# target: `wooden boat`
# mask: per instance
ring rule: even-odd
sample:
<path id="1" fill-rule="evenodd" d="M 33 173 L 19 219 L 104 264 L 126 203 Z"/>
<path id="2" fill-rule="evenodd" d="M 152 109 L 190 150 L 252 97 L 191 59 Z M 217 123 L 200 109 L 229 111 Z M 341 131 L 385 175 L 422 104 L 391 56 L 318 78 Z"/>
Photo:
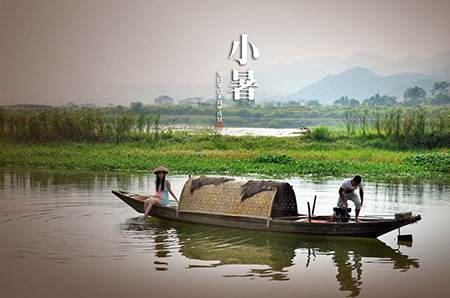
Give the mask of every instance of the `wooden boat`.
<path id="1" fill-rule="evenodd" d="M 331 216 L 311 216 L 298 214 L 295 194 L 290 184 L 271 181 L 237 181 L 227 178 L 212 178 L 203 176 L 198 178 L 190 178 L 186 183 L 183 189 L 178 207 L 155 204 L 149 215 L 162 219 L 193 223 L 213 225 L 225 227 L 267 231 L 314 235 L 361 237 L 369 237 L 374 238 L 406 225 L 414 223 L 421 219 L 420 215 L 397 216 L 393 219 L 373 218 L 365 218 L 356 223 L 351 221 L 346 223 L 338 222 L 331 222 Z M 112 193 L 138 212 L 144 213 L 144 203 L 140 197 L 126 192 L 113 190 Z"/>

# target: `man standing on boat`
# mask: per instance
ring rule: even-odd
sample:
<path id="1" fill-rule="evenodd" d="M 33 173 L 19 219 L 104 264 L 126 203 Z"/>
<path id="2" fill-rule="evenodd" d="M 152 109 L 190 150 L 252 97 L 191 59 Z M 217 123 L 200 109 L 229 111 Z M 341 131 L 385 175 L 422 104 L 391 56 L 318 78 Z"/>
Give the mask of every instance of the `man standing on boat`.
<path id="1" fill-rule="evenodd" d="M 344 180 L 339 190 L 339 197 L 337 207 L 343 207 L 348 208 L 347 200 L 353 201 L 355 208 L 355 222 L 359 222 L 359 215 L 362 205 L 363 205 L 364 195 L 362 180 L 361 176 L 357 175 L 352 179 Z M 359 187 L 359 191 L 360 199 L 354 191 Z"/>

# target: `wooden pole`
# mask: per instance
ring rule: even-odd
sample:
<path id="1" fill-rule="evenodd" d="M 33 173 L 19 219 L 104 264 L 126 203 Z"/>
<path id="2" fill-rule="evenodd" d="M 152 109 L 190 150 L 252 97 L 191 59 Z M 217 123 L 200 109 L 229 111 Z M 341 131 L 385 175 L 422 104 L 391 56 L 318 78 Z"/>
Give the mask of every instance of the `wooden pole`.
<path id="1" fill-rule="evenodd" d="M 311 203 L 307 202 L 308 212 L 308 219 L 310 223 L 311 221 L 311 215 L 310 204 Z"/>
<path id="2" fill-rule="evenodd" d="M 315 195 L 313 203 L 312 212 L 311 211 L 312 216 L 314 216 L 316 201 L 317 195 Z"/>

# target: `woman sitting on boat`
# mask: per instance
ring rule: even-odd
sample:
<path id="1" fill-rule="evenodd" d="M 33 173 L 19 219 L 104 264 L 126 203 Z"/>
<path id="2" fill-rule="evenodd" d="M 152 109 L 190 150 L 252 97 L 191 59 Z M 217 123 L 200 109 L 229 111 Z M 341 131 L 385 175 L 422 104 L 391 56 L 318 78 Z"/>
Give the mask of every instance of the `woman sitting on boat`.
<path id="1" fill-rule="evenodd" d="M 149 213 L 150 213 L 152 206 L 156 203 L 163 205 L 169 205 L 169 192 L 178 203 L 178 200 L 171 188 L 171 184 L 166 178 L 166 174 L 168 173 L 168 169 L 162 166 L 160 166 L 156 168 L 152 171 L 156 174 L 156 182 L 155 180 L 156 188 L 156 194 L 144 200 L 144 208 L 145 212 L 144 215 L 144 219 L 147 219 Z"/>

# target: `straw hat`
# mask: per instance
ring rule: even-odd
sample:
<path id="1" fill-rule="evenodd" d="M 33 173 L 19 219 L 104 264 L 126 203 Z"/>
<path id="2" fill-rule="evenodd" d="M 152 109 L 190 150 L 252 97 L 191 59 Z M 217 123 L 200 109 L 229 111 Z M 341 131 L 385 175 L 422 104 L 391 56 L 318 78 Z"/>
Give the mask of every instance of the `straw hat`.
<path id="1" fill-rule="evenodd" d="M 153 173 L 158 174 L 156 173 L 163 172 L 168 173 L 169 171 L 166 167 L 162 166 L 160 166 L 156 168 L 153 171 Z"/>

